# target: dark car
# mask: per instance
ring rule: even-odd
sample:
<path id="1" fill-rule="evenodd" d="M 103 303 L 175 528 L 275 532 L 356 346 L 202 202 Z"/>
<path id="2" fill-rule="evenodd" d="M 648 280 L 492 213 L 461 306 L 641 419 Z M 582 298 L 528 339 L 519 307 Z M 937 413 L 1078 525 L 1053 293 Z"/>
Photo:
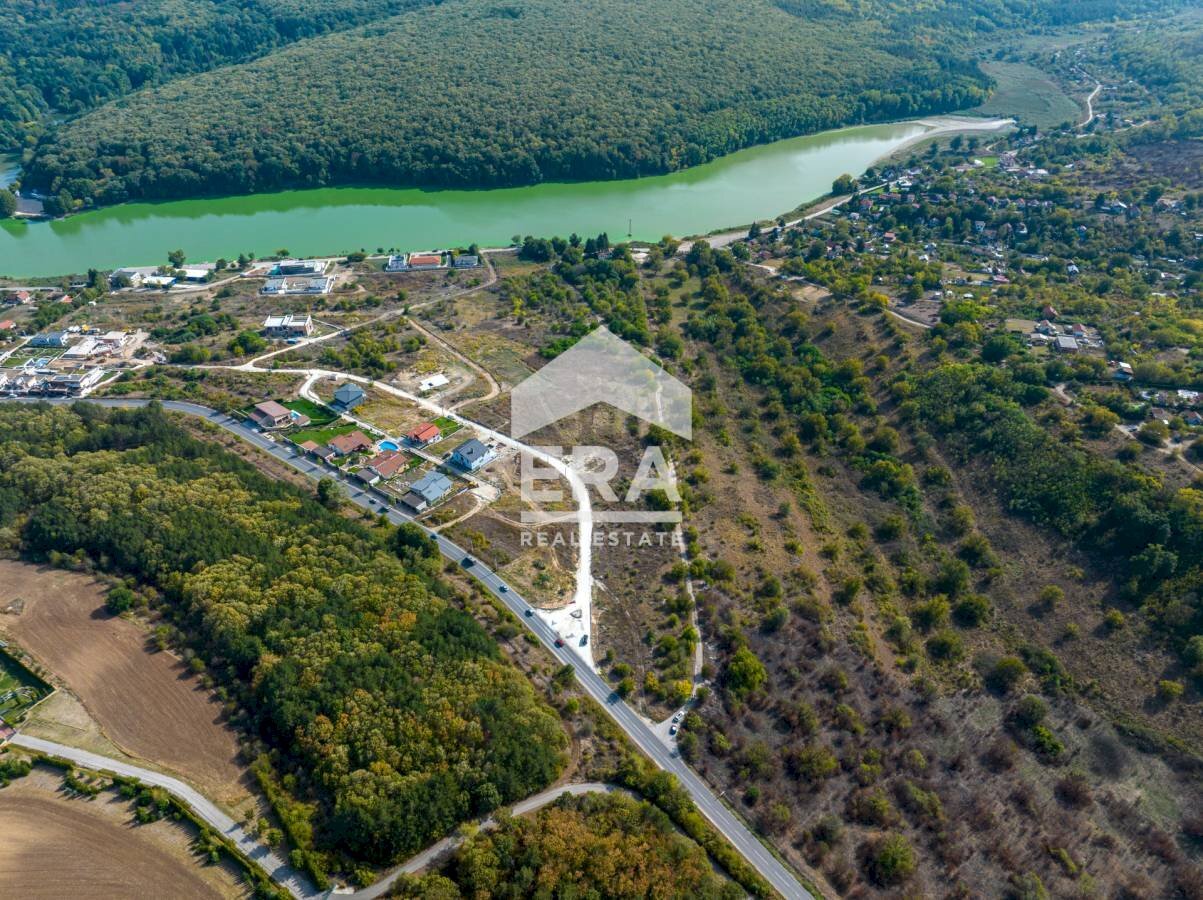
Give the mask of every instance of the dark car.
<path id="1" fill-rule="evenodd" d="M 529 608 L 525 610 L 525 616 L 528 617 L 532 617 L 533 615 L 533 610 Z"/>
<path id="2" fill-rule="evenodd" d="M 586 646 L 588 643 L 588 634 L 583 635 L 579 643 L 581 647 L 582 646 Z"/>
<path id="3" fill-rule="evenodd" d="M 462 567 L 466 569 L 473 567 L 475 564 L 475 560 L 471 557 L 464 557 L 461 561 Z"/>
<path id="4" fill-rule="evenodd" d="M 558 635 L 555 641 L 555 647 L 563 647 L 564 643 L 562 639 Z"/>
<path id="5" fill-rule="evenodd" d="M 508 590 L 508 586 L 504 585 L 500 585 L 499 589 L 501 593 L 507 593 L 509 589 Z"/>

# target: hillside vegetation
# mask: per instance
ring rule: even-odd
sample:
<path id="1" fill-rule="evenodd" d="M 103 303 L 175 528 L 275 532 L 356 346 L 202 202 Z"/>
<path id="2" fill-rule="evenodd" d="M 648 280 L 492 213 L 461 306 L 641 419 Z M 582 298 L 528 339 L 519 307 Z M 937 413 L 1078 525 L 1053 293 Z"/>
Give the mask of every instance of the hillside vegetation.
<path id="1" fill-rule="evenodd" d="M 227 66 L 135 94 L 55 128 L 35 146 L 26 182 L 55 195 L 52 211 L 145 198 L 238 193 L 345 183 L 439 186 L 501 186 L 546 181 L 629 177 L 681 169 L 752 144 L 853 122 L 894 119 L 973 106 L 983 100 L 989 82 L 970 59 L 972 39 L 984 32 L 1055 18 L 1048 3 L 935 4 L 920 16 L 899 2 L 852 4 L 717 0 L 663 0 L 653 8 L 632 2 L 451 0 L 440 5 L 396 14 L 387 6 L 372 24 L 307 40 L 241 65 Z M 1079 18 L 1125 12 L 1129 3 L 1069 4 Z M 353 21 L 360 7 L 347 2 Z"/>
<path id="2" fill-rule="evenodd" d="M 346 28 L 426 2 L 422 0 L 264 0 L 237 3 L 232 0 L 144 0 L 138 3 L 83 3 L 78 0 L 3 0 L 0 4 L 0 150 L 14 150 L 33 142 L 51 116 L 68 116 L 83 112 L 111 99 L 178 77 L 266 54 L 296 40 Z"/>
<path id="3" fill-rule="evenodd" d="M 529 682 L 502 658 L 495 641 L 459 605 L 441 574 L 437 554 L 427 541 L 393 539 L 389 550 L 383 529 L 368 530 L 324 508 L 297 489 L 271 481 L 232 455 L 188 437 L 157 409 L 109 413 L 82 406 L 75 408 L 2 408 L 0 414 L 5 441 L 0 461 L 0 536 L 31 556 L 86 564 L 142 579 L 162 592 L 165 638 L 176 637 L 213 681 L 237 724 L 261 738 L 269 752 L 255 766 L 295 845 L 319 880 L 327 865 L 323 851 L 380 864 L 414 852 L 463 822 L 545 787 L 559 775 L 566 739 L 556 714 L 537 698 Z"/>
<path id="4" fill-rule="evenodd" d="M 429 875 L 406 884 L 396 894 L 407 897 L 593 897 L 634 898 L 657 897 L 724 898 L 745 896 L 743 890 L 715 875 L 702 849 L 677 832 L 669 818 L 656 807 L 621 794 L 563 797 L 530 818 L 507 818 L 493 831 L 477 833 L 458 850 L 443 874 Z"/>

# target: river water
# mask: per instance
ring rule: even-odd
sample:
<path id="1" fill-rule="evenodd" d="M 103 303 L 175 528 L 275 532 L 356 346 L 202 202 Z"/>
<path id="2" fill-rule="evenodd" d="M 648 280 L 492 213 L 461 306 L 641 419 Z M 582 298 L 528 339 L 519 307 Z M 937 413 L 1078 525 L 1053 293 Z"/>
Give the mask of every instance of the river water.
<path id="1" fill-rule="evenodd" d="M 167 251 L 179 247 L 194 261 L 237 257 L 241 251 L 265 255 L 284 248 L 294 255 L 332 254 L 360 249 L 410 250 L 469 245 L 503 246 L 516 234 L 541 236 L 608 233 L 612 240 L 622 240 L 630 230 L 635 238 L 654 240 L 666 234 L 691 235 L 776 216 L 825 193 L 840 173 L 860 174 L 875 161 L 929 130 L 929 125 L 911 122 L 846 128 L 750 148 L 697 167 L 668 175 L 621 181 L 548 184 L 517 188 L 471 191 L 342 187 L 157 203 L 131 203 L 48 222 L 0 222 L 0 274 L 33 277 L 164 262 Z"/>

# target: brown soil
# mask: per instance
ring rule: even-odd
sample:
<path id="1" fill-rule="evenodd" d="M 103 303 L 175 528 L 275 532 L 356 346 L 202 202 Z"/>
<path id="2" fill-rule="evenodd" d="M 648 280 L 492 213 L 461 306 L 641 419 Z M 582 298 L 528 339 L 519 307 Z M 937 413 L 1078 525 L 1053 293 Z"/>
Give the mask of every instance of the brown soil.
<path id="1" fill-rule="evenodd" d="M 147 631 L 135 622 L 111 616 L 103 608 L 103 585 L 84 575 L 6 560 L 0 562 L 0 607 L 18 596 L 26 601 L 21 615 L 0 615 L 0 628 L 78 695 L 109 738 L 123 750 L 182 775 L 219 803 L 233 804 L 246 798 L 245 773 L 239 762 L 235 733 L 221 721 L 221 708 L 176 656 L 149 648 Z"/>
<path id="2" fill-rule="evenodd" d="M 189 846 L 194 835 L 188 827 L 164 820 L 146 825 L 133 824 L 130 803 L 109 790 L 94 799 L 74 799 L 61 792 L 58 773 L 40 768 L 0 792 L 0 881 L 4 895 L 35 900 L 42 898 L 83 897 L 96 898 L 169 897 L 181 899 L 249 897 L 234 866 L 201 864 Z"/>

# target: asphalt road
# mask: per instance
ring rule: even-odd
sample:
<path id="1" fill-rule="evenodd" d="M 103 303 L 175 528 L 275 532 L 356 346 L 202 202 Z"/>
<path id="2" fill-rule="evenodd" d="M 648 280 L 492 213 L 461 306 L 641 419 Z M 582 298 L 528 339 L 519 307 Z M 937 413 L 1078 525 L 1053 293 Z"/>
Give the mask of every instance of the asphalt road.
<path id="1" fill-rule="evenodd" d="M 676 749 L 664 743 L 644 720 L 597 674 L 577 656 L 574 646 L 556 646 L 557 634 L 538 616 L 530 604 L 482 562 L 476 561 L 466 570 L 520 619 L 561 663 L 573 665 L 580 686 L 602 706 L 631 739 L 658 767 L 675 775 L 702 813 L 783 897 L 815 900 L 795 876 L 711 790 L 705 782 L 681 759 Z M 387 514 L 392 523 L 413 522 L 413 517 L 385 502 L 381 495 L 308 458 L 289 443 L 273 441 L 240 420 L 198 404 L 181 401 L 161 401 L 165 409 L 200 417 L 234 434 L 313 479 L 329 477 L 340 483 L 351 501 L 366 509 Z M 445 558 L 461 565 L 470 554 L 440 534 L 427 530 Z M 148 405 L 148 400 L 129 398 L 89 398 L 86 402 L 112 407 L 138 407 Z M 51 402 L 68 403 L 77 401 L 63 400 Z"/>
<path id="2" fill-rule="evenodd" d="M 275 882 L 285 888 L 299 900 L 316 900 L 325 896 L 326 892 L 316 892 L 307 878 L 282 860 L 273 852 L 243 830 L 241 826 L 201 794 L 180 780 L 157 772 L 128 764 L 86 751 L 18 733 L 9 742 L 25 749 L 65 759 L 89 770 L 114 774 L 137 779 L 143 784 L 163 788 L 190 806 L 197 816 L 236 844 L 243 854 L 261 866 Z"/>

